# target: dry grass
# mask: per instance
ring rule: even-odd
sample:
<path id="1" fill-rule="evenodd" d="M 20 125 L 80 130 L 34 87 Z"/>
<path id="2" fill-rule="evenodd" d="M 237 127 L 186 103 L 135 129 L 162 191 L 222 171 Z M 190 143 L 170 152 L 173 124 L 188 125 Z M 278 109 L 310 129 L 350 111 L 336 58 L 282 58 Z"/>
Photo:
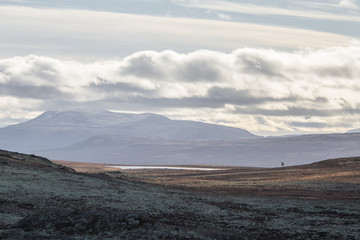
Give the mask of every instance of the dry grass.
<path id="1" fill-rule="evenodd" d="M 277 168 L 267 168 L 221 167 L 226 170 L 212 171 L 205 171 L 162 169 L 149 169 L 121 170 L 121 174 L 119 174 L 119 169 L 104 167 L 110 165 L 100 164 L 56 161 L 56 163 L 62 164 L 81 172 L 107 172 L 111 175 L 117 177 L 120 175 L 122 178 L 156 184 L 171 188 L 184 189 L 188 190 L 241 195 L 241 194 L 260 195 L 303 197 L 347 199 L 360 199 L 360 157 L 358 158 L 348 158 L 329 160 L 307 165 Z M 205 166 L 208 167 L 219 168 L 219 166 Z"/>

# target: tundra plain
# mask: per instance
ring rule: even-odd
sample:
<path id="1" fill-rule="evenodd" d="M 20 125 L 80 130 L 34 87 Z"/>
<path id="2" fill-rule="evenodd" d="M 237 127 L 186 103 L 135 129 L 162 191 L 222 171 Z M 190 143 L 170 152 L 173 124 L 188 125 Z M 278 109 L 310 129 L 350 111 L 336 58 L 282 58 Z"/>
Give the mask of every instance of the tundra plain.
<path id="1" fill-rule="evenodd" d="M 359 170 L 359 158 L 326 161 L 312 166 L 275 169 L 230 168 L 220 171 L 160 170 L 134 170 L 120 171 L 116 169 L 101 169 L 101 165 L 82 166 L 82 170 L 71 163 L 78 171 L 37 156 L 1 151 L 0 160 L 0 239 L 280 239 L 360 239 Z M 313 178 L 291 181 L 290 177 L 281 181 L 269 181 L 267 185 L 265 178 L 276 172 L 274 179 L 278 178 L 286 171 L 309 173 L 315 173 L 307 176 L 320 176 L 317 172 L 327 171 L 326 167 L 333 169 L 334 174 L 322 180 Z M 251 180 L 257 185 L 251 191 L 247 190 L 252 184 L 239 180 L 240 175 L 250 176 L 255 172 Z M 292 194 L 295 188 L 298 194 Z M 231 181 L 233 175 L 238 176 Z"/>

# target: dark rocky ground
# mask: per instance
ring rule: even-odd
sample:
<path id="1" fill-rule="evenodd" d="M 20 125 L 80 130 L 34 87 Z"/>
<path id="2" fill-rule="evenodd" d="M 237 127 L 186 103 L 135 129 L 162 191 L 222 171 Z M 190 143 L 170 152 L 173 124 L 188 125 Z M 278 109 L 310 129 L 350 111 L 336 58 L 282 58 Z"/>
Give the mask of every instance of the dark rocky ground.
<path id="1" fill-rule="evenodd" d="M 94 174 L 78 173 L 68 168 L 60 166 L 40 157 L 0 151 L 0 239 L 280 239 L 360 239 L 360 202 L 356 200 L 292 198 L 263 196 L 241 196 L 212 194 L 204 192 L 190 192 L 159 187 L 150 184 L 111 177 L 106 174 Z"/>

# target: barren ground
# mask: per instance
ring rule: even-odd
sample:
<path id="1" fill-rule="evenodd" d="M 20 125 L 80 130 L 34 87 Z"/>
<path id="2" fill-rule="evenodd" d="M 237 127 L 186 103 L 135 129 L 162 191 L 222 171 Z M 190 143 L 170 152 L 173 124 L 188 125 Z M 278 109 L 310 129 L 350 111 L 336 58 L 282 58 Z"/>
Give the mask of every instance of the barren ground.
<path id="1" fill-rule="evenodd" d="M 315 239 L 328 240 L 333 239 L 356 240 L 360 239 L 359 158 L 329 161 L 308 166 L 274 169 L 229 168 L 228 170 L 213 172 L 173 170 L 143 170 L 113 171 L 103 174 L 104 166 L 94 164 L 77 166 L 84 170 L 98 173 L 82 173 L 53 163 L 37 156 L 8 152 L 0 150 L 0 239 L 62 239 L 66 240 L 81 239 L 235 239 L 262 240 Z"/>

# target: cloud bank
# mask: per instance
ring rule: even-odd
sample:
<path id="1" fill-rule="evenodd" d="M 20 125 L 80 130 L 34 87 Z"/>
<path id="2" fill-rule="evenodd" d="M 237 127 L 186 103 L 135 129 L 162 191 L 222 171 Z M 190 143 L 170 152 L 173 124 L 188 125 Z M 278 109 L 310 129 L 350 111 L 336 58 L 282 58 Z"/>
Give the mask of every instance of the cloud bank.
<path id="1" fill-rule="evenodd" d="M 87 63 L 71 60 L 64 60 L 34 55 L 0 59 L 0 119 L 8 119 L 12 116 L 24 114 L 31 117 L 37 113 L 46 110 L 72 107 L 101 108 L 123 111 L 158 112 L 174 118 L 199 120 L 208 122 L 221 123 L 246 129 L 256 133 L 267 133 L 278 132 L 283 133 L 320 131 L 324 132 L 335 131 L 344 131 L 350 128 L 359 126 L 360 104 L 360 45 L 348 47 L 335 47 L 315 50 L 311 49 L 289 52 L 266 49 L 242 48 L 229 53 L 201 50 L 183 54 L 172 51 L 146 51 L 138 52 L 122 59 Z"/>

